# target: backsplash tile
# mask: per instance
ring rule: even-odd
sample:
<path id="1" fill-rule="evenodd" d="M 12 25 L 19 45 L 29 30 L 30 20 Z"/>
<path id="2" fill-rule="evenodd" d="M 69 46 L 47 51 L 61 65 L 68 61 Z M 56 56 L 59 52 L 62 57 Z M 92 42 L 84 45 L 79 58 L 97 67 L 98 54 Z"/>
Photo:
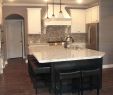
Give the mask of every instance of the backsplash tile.
<path id="1" fill-rule="evenodd" d="M 42 42 L 40 43 L 46 43 L 50 41 L 63 41 L 66 35 L 70 34 L 73 38 L 75 42 L 79 43 L 80 42 L 85 43 L 86 41 L 86 33 L 70 33 L 71 31 L 71 27 L 67 26 L 69 27 L 65 26 L 50 26 L 46 27 L 46 34 L 43 34 L 43 32 L 40 34 L 29 34 L 28 36 L 28 40 L 30 44 L 34 44 Z"/>
<path id="2" fill-rule="evenodd" d="M 74 40 L 74 42 L 76 42 L 81 43 L 79 42 L 83 43 L 86 43 L 86 33 L 71 33 L 71 35 Z"/>
<path id="3" fill-rule="evenodd" d="M 47 39 L 48 41 L 46 42 L 51 41 L 60 41 L 64 40 L 65 36 L 66 26 L 48 26 L 46 31 Z"/>

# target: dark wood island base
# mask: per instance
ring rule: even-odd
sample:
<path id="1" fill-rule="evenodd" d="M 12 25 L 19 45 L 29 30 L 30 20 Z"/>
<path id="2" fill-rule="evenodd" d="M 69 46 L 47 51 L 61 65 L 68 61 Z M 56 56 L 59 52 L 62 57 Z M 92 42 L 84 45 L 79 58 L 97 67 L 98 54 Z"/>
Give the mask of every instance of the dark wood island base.
<path id="1" fill-rule="evenodd" d="M 52 50 L 53 47 L 47 51 L 42 51 L 34 52 L 32 53 L 37 60 L 37 63 L 40 67 L 42 64 L 42 67 L 50 67 L 50 72 L 51 78 L 49 79 L 51 84 L 51 93 L 57 95 L 58 95 L 59 92 L 60 94 L 61 95 L 63 94 L 61 93 L 66 91 L 63 91 L 63 87 L 65 86 L 62 85 L 64 81 L 63 79 L 68 79 L 72 82 L 71 87 L 72 85 L 72 92 L 76 92 L 76 88 L 76 87 L 80 87 L 79 88 L 77 92 L 79 92 L 83 95 L 83 92 L 86 90 L 90 90 L 97 89 L 97 95 L 99 95 L 99 89 L 103 88 L 102 87 L 102 70 L 103 56 L 106 54 L 103 52 L 101 52 L 93 50 L 87 49 L 78 50 L 59 48 L 61 49 L 56 49 L 56 48 Z M 37 73 L 36 71 L 38 71 L 39 67 L 37 66 L 34 71 Z M 78 79 L 79 81 L 80 79 L 79 84 L 78 83 Z M 79 85 L 80 86 L 76 86 L 76 84 Z M 66 88 L 64 88 L 67 92 L 68 90 L 65 89 Z M 73 87 L 74 89 L 75 91 L 73 91 Z"/>

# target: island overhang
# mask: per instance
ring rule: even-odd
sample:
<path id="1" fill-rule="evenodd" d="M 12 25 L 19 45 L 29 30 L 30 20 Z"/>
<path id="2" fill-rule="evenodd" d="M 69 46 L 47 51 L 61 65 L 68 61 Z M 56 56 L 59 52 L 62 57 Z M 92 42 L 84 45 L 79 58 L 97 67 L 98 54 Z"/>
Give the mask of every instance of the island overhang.
<path id="1" fill-rule="evenodd" d="M 78 50 L 72 49 L 64 49 L 66 48 L 62 49 L 53 49 L 55 48 L 51 49 L 53 48 L 49 49 L 46 51 L 41 50 L 43 51 L 36 51 L 31 53 L 36 57 L 36 58 L 39 62 L 40 63 L 46 63 L 53 62 L 68 61 L 79 60 L 92 59 L 101 58 L 106 54 L 104 52 L 96 51 L 97 50 L 85 49 L 76 49 Z"/>

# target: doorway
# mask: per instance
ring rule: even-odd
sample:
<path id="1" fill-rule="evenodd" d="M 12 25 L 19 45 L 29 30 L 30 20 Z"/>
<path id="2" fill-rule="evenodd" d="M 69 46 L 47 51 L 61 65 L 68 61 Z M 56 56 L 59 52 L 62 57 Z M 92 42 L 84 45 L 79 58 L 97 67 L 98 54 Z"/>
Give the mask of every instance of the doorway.
<path id="1" fill-rule="evenodd" d="M 5 21 L 6 27 L 5 26 L 6 30 L 6 43 L 7 55 L 7 59 L 14 58 L 19 58 L 20 57 L 24 58 L 24 23 L 23 25 L 24 21 L 24 20 L 19 18 L 19 16 L 14 16 L 14 14 L 11 18 L 11 16 L 6 19 Z"/>

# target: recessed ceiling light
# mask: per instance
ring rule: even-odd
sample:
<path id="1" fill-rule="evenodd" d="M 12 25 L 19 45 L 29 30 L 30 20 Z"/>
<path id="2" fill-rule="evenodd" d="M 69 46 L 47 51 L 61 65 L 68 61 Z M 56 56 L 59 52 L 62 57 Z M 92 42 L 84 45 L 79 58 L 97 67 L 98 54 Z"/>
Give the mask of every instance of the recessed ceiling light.
<path id="1" fill-rule="evenodd" d="M 13 2 L 15 0 L 10 0 L 8 1 Z"/>
<path id="2" fill-rule="evenodd" d="M 43 0 L 47 2 L 49 0 Z"/>
<path id="3" fill-rule="evenodd" d="M 75 1 L 79 4 L 83 3 L 83 0 L 77 0 Z"/>

